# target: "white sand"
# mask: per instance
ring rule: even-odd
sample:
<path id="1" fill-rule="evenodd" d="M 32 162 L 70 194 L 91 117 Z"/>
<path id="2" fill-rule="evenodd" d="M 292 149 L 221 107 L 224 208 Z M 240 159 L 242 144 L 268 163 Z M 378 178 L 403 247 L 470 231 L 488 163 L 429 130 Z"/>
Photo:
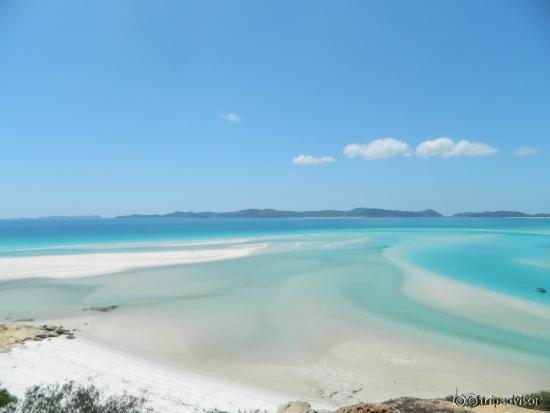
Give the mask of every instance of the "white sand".
<path id="1" fill-rule="evenodd" d="M 232 412 L 247 409 L 264 409 L 270 412 L 275 411 L 277 406 L 290 400 L 290 396 L 282 395 L 174 369 L 104 347 L 81 337 L 71 341 L 62 337 L 40 342 L 29 342 L 12 350 L 8 353 L 0 354 L 0 372 L 1 384 L 20 397 L 28 386 L 74 380 L 80 383 L 93 383 L 108 394 L 119 394 L 126 391 L 132 394 L 140 394 L 143 389 L 147 389 L 147 396 L 156 412 L 172 413 L 200 412 L 204 410 L 219 409 Z"/>
<path id="2" fill-rule="evenodd" d="M 165 251 L 130 252 L 126 253 L 103 253 L 81 254 L 5 257 L 0 257 L 0 280 L 17 279 L 37 277 L 62 278 L 76 278 L 111 273 L 140 268 L 197 263 L 211 261 L 240 258 L 249 255 L 258 250 L 265 247 L 265 244 L 248 244 L 233 248 L 219 249 Z"/>
<path id="3" fill-rule="evenodd" d="M 246 243 L 257 242 L 258 238 L 230 238 L 226 239 L 214 239 L 190 241 L 136 241 L 109 243 L 95 243 L 73 244 L 52 245 L 32 247 L 28 246 L 8 248 L 2 248 L 0 251 L 4 253 L 40 251 L 50 251 L 72 249 L 110 249 L 133 248 L 147 248 L 152 247 L 157 248 L 166 247 L 170 248 L 185 247 L 218 245 L 241 244 Z"/>
<path id="4" fill-rule="evenodd" d="M 145 390 L 151 406 L 158 412 L 198 412 L 215 409 L 232 412 L 256 409 L 275 411 L 279 405 L 293 399 L 291 397 L 175 369 L 100 345 L 81 336 L 73 341 L 62 337 L 40 342 L 28 342 L 0 355 L 0 384 L 21 397 L 28 386 L 52 383 L 61 383 L 71 380 L 81 383 L 93 383 L 108 394 L 127 392 L 138 395 Z M 264 248 L 266 244 L 248 244 L 225 249 L 191 250 L 148 252 L 53 255 L 22 257 L 0 257 L 0 280 L 27 278 L 31 277 L 76 278 L 122 271 L 130 269 L 195 263 L 244 257 Z"/>
<path id="5" fill-rule="evenodd" d="M 255 376 L 266 378 L 277 376 L 282 379 L 294 376 L 321 384 L 320 389 L 332 394 L 335 390 L 345 393 L 362 386 L 361 398 L 378 401 L 400 395 L 440 396 L 454 391 L 455 386 L 484 394 L 505 394 L 542 389 L 550 379 L 550 373 L 521 369 L 498 358 L 484 358 L 483 354 L 470 354 L 432 338 L 397 334 L 393 336 L 382 330 L 378 332 L 374 323 L 370 338 L 337 342 L 329 355 L 312 366 L 262 366 L 264 373 Z M 280 404 L 296 398 L 174 369 L 99 345 L 80 336 L 76 340 L 58 339 L 38 343 L 32 342 L 0 356 L 0 378 L 3 385 L 20 395 L 28 385 L 74 380 L 85 383 L 90 377 L 95 384 L 113 394 L 126 390 L 134 393 L 146 388 L 153 407 L 162 412 L 194 412 L 215 408 L 233 412 L 246 409 L 265 409 L 271 412 Z M 416 267 L 401 258 L 397 249 L 389 248 L 385 256 L 405 273 L 404 293 L 429 306 L 478 321 L 531 334 L 550 334 L 539 327 L 550 321 L 550 311 L 545 307 L 471 286 L 445 278 Z M 229 249 L 191 251 L 150 252 L 13 258 L 9 272 L 5 270 L 7 257 L 0 259 L 0 279 L 36 276 L 77 277 L 141 267 L 178 264 L 233 258 L 250 254 L 264 246 L 258 244 Z"/>
<path id="6" fill-rule="evenodd" d="M 405 277 L 403 287 L 403 292 L 413 299 L 441 311 L 448 312 L 479 322 L 508 329 L 515 332 L 550 338 L 550 330 L 541 327 L 550 323 L 550 308 L 544 305 L 501 294 L 441 276 L 416 266 L 401 258 L 398 247 L 394 247 L 386 250 L 384 254 L 387 259 L 401 269 Z"/>

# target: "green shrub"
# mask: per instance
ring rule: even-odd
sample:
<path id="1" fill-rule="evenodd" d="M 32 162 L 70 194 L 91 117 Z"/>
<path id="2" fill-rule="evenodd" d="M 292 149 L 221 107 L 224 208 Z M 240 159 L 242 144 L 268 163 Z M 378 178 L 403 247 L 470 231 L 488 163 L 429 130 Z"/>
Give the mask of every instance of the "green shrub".
<path id="1" fill-rule="evenodd" d="M 0 408 L 3 408 L 7 406 L 15 404 L 17 402 L 17 398 L 8 392 L 6 389 L 0 388 Z"/>
<path id="2" fill-rule="evenodd" d="M 35 386 L 27 389 L 24 397 L 16 403 L 12 403 L 3 408 L 0 408 L 0 413 L 26 413 L 30 412 L 51 413 L 139 413 L 152 412 L 152 410 L 146 407 L 146 401 L 145 397 L 138 397 L 124 393 L 120 395 L 106 397 L 93 385 L 89 385 L 85 386 L 76 384 L 72 381 L 62 385 L 56 384 L 51 385 Z"/>
<path id="3" fill-rule="evenodd" d="M 550 411 L 550 391 L 539 391 L 541 392 L 532 393 L 524 396 L 527 398 L 532 398 L 537 397 L 539 400 L 539 404 L 534 406 L 521 406 L 528 409 L 532 409 L 542 411 Z"/>

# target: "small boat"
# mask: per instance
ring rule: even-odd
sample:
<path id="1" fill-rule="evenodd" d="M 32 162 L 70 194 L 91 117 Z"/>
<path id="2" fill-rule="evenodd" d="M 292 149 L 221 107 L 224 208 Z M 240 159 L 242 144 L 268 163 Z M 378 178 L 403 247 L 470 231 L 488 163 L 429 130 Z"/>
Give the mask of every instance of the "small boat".
<path id="1" fill-rule="evenodd" d="M 535 291 L 536 289 L 536 291 L 541 293 L 545 293 L 547 292 L 545 288 L 541 287 L 536 287 Z"/>

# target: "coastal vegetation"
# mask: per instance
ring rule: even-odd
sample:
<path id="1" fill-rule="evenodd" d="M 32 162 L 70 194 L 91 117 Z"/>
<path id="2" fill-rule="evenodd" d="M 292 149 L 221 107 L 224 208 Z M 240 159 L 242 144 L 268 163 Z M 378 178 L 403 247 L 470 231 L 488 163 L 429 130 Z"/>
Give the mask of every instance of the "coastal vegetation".
<path id="1" fill-rule="evenodd" d="M 23 397 L 19 400 L 4 389 L 0 389 L 0 413 L 27 413 L 31 412 L 42 413 L 153 413 L 152 409 L 146 406 L 147 399 L 143 396 L 136 396 L 125 393 L 118 395 L 106 396 L 97 388 L 93 385 L 81 385 L 74 382 L 69 382 L 62 385 L 58 384 L 37 386 L 33 386 L 28 389 Z"/>
<path id="2" fill-rule="evenodd" d="M 9 391 L 3 388 L 0 388 L 0 409 L 7 407 L 16 403 L 17 403 L 18 399 L 13 395 L 8 392 Z"/>
<path id="3" fill-rule="evenodd" d="M 30 412 L 43 413 L 152 413 L 156 412 L 148 403 L 146 395 L 137 396 L 126 393 L 115 395 L 107 396 L 93 384 L 81 385 L 71 381 L 62 385 L 54 384 L 30 387 L 26 392 L 23 398 L 19 399 L 0 386 L 0 413 L 26 413 Z M 459 406 L 452 402 L 452 395 L 443 399 L 424 399 L 403 397 L 376 404 L 370 403 L 360 403 L 339 408 L 333 413 L 457 413 L 476 412 L 476 408 L 467 408 Z M 494 406 L 494 412 L 500 412 L 518 413 L 528 409 L 539 411 L 550 411 L 550 391 L 542 391 L 522 396 L 526 399 L 538 399 L 538 404 L 529 406 Z M 309 403 L 301 401 L 293 401 L 280 406 L 276 413 L 317 413 Z M 257 410 L 249 411 L 243 410 L 238 413 L 266 413 L 265 411 Z M 227 413 L 219 410 L 212 410 L 205 413 Z"/>
<path id="4" fill-rule="evenodd" d="M 550 411 L 550 391 L 541 391 L 525 395 L 524 397 L 528 399 L 535 399 L 539 400 L 539 404 L 532 406 L 528 406 L 525 408 L 532 409 L 542 411 Z"/>

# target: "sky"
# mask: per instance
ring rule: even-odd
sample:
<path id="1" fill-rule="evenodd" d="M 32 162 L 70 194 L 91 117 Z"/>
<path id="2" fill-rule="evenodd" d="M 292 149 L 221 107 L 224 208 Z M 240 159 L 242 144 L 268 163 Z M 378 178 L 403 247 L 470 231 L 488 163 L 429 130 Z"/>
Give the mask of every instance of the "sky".
<path id="1" fill-rule="evenodd" d="M 177 210 L 229 211 L 247 208 L 270 208 L 300 210 L 366 207 L 417 210 L 432 208 L 444 213 L 503 209 L 550 213 L 550 2 L 543 0 L 239 1 L 48 0 L 0 0 L 0 218 L 99 214 L 105 216 L 133 213 L 162 213 Z"/>

